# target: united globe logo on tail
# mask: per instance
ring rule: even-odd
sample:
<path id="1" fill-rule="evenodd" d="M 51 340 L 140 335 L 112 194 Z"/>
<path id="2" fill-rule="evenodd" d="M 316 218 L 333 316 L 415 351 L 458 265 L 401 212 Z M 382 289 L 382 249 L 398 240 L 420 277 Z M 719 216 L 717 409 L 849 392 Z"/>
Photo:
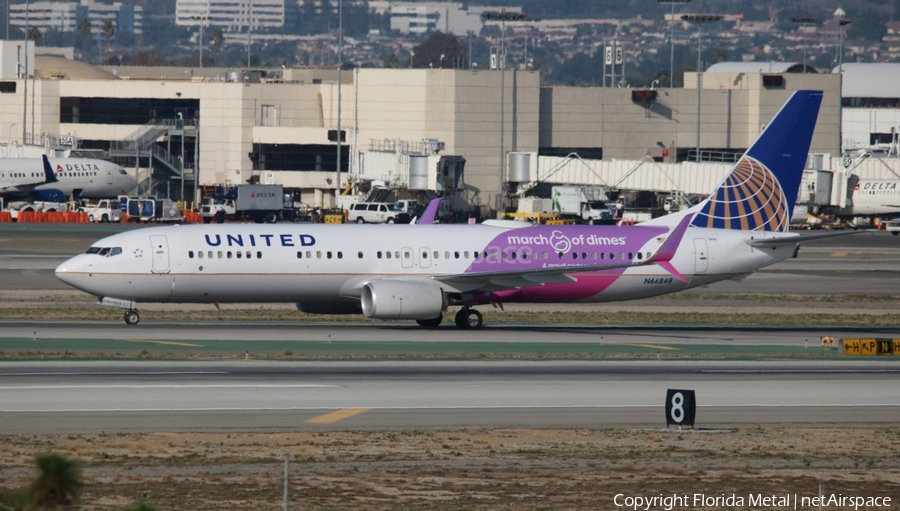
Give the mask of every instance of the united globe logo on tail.
<path id="1" fill-rule="evenodd" d="M 780 184 L 771 171 L 765 165 L 745 154 L 726 179 L 717 189 L 697 215 L 693 223 L 694 226 L 709 228 L 785 232 L 789 231 L 789 205 Z"/>

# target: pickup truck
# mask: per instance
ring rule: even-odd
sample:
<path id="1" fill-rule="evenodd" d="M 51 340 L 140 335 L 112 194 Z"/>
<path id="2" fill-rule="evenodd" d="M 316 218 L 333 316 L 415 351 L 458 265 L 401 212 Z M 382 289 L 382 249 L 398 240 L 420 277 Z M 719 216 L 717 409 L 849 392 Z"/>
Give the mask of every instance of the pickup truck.
<path id="1" fill-rule="evenodd" d="M 88 222 L 98 222 L 102 223 L 117 222 L 121 222 L 122 212 L 121 205 L 119 200 L 102 200 L 94 204 L 88 203 L 78 209 L 79 212 L 88 213 Z"/>

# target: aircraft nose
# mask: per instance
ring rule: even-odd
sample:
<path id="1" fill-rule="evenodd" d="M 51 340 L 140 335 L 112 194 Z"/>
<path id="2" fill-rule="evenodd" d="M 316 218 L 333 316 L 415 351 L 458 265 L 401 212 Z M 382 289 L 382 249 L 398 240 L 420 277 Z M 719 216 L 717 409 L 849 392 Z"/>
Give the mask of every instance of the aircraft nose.
<path id="1" fill-rule="evenodd" d="M 84 290 L 84 279 L 90 274 L 86 274 L 86 267 L 83 253 L 67 260 L 58 266 L 55 270 L 56 277 L 67 284 L 80 290 Z"/>

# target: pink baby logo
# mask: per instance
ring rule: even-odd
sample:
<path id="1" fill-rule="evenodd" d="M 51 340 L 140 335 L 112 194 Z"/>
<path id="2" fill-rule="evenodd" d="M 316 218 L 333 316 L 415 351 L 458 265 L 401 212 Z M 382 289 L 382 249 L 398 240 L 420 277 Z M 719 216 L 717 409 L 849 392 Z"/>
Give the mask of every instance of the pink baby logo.
<path id="1" fill-rule="evenodd" d="M 554 230 L 551 235 L 550 239 L 550 243 L 553 248 L 558 252 L 565 253 L 569 251 L 572 245 L 571 240 L 560 231 L 558 230 Z"/>

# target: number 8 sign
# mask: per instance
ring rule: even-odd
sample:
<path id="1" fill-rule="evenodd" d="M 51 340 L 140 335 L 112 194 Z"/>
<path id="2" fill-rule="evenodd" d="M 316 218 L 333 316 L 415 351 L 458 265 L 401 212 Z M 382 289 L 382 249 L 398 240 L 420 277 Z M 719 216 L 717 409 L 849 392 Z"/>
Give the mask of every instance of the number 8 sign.
<path id="1" fill-rule="evenodd" d="M 695 411 L 696 404 L 694 390 L 667 389 L 665 407 L 667 428 L 669 425 L 688 426 L 694 427 Z"/>

